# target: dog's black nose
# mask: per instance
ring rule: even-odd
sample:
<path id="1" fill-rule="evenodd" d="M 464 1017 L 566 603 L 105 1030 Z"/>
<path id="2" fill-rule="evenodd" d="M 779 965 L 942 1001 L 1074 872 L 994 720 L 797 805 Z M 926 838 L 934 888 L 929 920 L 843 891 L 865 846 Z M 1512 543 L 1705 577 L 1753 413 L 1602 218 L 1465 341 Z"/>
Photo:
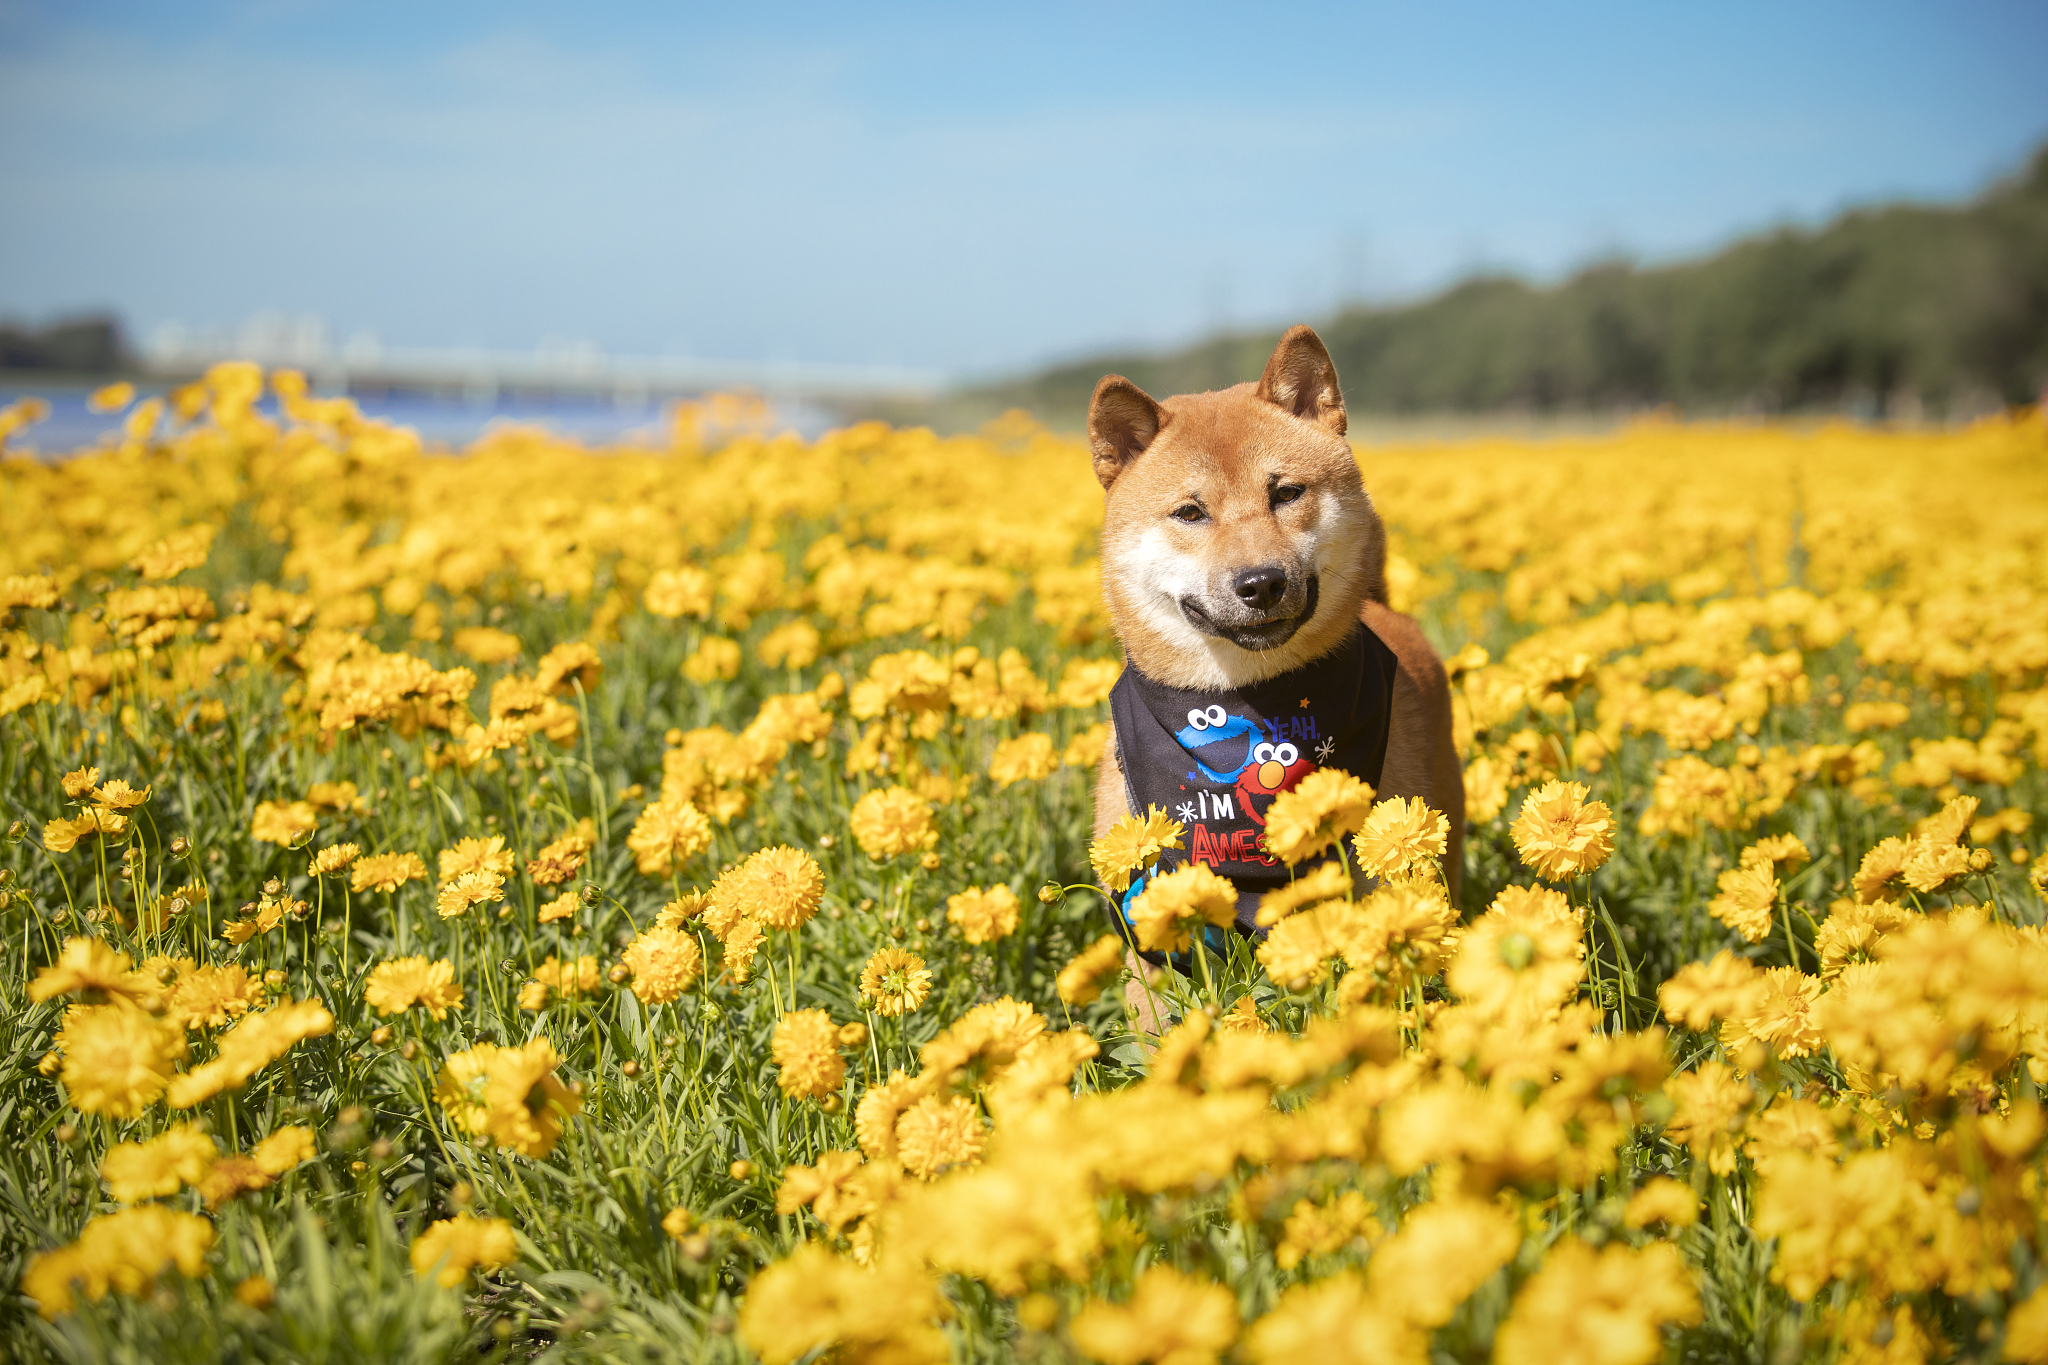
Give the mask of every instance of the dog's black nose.
<path id="1" fill-rule="evenodd" d="M 1239 599 L 1254 610 L 1266 611 L 1278 603 L 1286 591 L 1287 577 L 1283 567 L 1268 565 L 1242 571 L 1233 579 L 1233 588 Z"/>

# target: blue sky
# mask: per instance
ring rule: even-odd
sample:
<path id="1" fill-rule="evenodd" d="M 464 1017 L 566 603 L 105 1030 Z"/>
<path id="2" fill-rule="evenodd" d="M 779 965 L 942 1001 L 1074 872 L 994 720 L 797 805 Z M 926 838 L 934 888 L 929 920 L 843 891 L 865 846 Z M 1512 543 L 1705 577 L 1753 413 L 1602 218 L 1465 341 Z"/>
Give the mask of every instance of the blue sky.
<path id="1" fill-rule="evenodd" d="M 1712 248 L 1735 234 L 1890 197 L 1961 198 L 2015 167 L 2048 133 L 2048 7 L 2037 3 L 1761 3 L 933 6 L 297 2 L 100 4 L 0 2 L 0 314 L 33 321 L 84 308 L 113 308 L 141 335 L 167 322 L 222 327 L 265 309 L 323 317 L 339 338 L 366 331 L 391 344 L 531 347 L 548 339 L 588 341 L 618 353 L 904 365 L 959 374 L 995 372 L 1107 346 L 1179 342 L 1223 325 L 1318 319 L 1348 297 L 1407 297 L 1483 267 L 1548 277 L 1615 251 L 1657 260 Z"/>

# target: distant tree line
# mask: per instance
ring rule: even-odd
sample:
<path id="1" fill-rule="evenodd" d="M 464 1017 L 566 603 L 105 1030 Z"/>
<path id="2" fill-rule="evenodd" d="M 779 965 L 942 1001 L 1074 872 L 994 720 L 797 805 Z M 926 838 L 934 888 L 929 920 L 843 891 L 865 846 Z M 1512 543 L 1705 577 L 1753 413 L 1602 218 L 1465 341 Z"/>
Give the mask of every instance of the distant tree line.
<path id="1" fill-rule="evenodd" d="M 1817 230 L 1784 229 L 1745 239 L 1705 259 L 1649 269 L 1618 262 L 1595 265 L 1549 288 L 1506 277 L 1476 278 L 1408 307 L 1352 309 L 1317 324 L 1338 366 L 1348 405 L 1360 412 L 1534 411 L 1612 410 L 1669 405 L 1699 413 L 1847 410 L 1898 417 L 1937 416 L 2034 401 L 2048 382 L 2048 146 L 2022 172 L 1962 206 L 1897 205 L 1851 212 Z M 1224 387 L 1258 375 L 1278 330 L 1222 336 L 1168 355 L 1104 355 L 974 391 L 982 401 L 1026 407 L 1059 426 L 1075 425 L 1099 376 L 1118 371 L 1157 395 Z"/>
<path id="2" fill-rule="evenodd" d="M 82 376 L 105 376 L 133 369 L 118 323 L 111 317 L 90 316 L 61 321 L 36 329 L 0 322 L 0 373 L 21 371 Z"/>

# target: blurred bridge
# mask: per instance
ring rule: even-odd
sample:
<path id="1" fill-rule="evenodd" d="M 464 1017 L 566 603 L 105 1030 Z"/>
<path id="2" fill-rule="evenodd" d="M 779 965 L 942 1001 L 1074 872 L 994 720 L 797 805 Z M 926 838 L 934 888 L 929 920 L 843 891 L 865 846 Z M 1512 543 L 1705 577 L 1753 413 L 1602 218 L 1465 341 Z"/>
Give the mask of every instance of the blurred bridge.
<path id="1" fill-rule="evenodd" d="M 502 397 L 610 399 L 622 407 L 637 407 L 714 391 L 743 389 L 786 401 L 826 403 L 850 398 L 923 397 L 942 387 L 940 375 L 896 367 L 779 362 L 722 361 L 660 356 L 616 356 L 587 343 L 548 344 L 529 352 L 463 348 L 388 347 L 366 337 L 334 345 L 317 319 L 256 319 L 230 333 L 161 328 L 141 348 L 146 367 L 165 378 L 187 378 L 222 360 L 251 360 L 266 367 L 302 370 L 319 393 L 360 396 L 408 393 L 489 403 Z"/>

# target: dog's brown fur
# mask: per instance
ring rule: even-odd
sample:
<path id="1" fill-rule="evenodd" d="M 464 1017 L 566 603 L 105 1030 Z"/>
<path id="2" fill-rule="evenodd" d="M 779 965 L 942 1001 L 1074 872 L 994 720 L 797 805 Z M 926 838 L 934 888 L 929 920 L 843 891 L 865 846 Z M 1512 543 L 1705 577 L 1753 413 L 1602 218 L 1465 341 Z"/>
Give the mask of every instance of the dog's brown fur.
<path id="1" fill-rule="evenodd" d="M 1235 688 L 1286 672 L 1328 654 L 1361 619 L 1398 657 L 1389 738 L 1379 795 L 1420 797 L 1449 817 L 1451 833 L 1443 868 L 1454 898 L 1462 865 L 1464 792 L 1452 739 L 1451 707 L 1444 665 L 1413 620 L 1387 606 L 1384 533 L 1344 436 L 1348 422 L 1334 366 L 1316 333 L 1299 325 L 1283 336 L 1258 383 L 1157 401 L 1119 375 L 1102 379 L 1090 405 L 1089 432 L 1095 470 L 1106 492 L 1102 561 L 1106 600 L 1126 656 L 1148 675 L 1169 685 L 1202 689 Z M 1095 786 L 1095 826 L 1098 837 L 1129 810 L 1113 737 Z M 1242 572 L 1253 567 L 1284 570 L 1287 587 L 1277 601 L 1255 610 L 1232 587 Z M 1159 1031 L 1150 996 L 1134 987 L 1131 1000 L 1146 1031 Z M 1310 576 L 1319 584 L 1313 613 L 1305 613 Z"/>

